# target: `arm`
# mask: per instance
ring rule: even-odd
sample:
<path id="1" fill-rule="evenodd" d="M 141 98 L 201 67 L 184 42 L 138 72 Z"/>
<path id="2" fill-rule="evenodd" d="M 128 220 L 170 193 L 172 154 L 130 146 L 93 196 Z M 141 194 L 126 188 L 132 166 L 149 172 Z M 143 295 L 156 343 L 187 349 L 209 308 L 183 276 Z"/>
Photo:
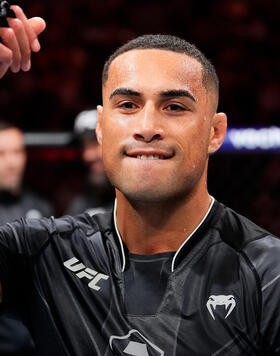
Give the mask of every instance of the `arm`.
<path id="1" fill-rule="evenodd" d="M 1 27 L 0 30 L 0 36 L 2 40 L 0 44 L 0 78 L 2 78 L 8 70 L 9 68 L 15 73 L 21 70 L 28 71 L 31 66 L 31 53 L 40 51 L 40 44 L 37 37 L 45 28 L 45 21 L 38 17 L 27 19 L 22 9 L 18 6 L 10 6 L 16 15 L 16 19 L 8 18 L 9 28 Z"/>
<path id="2" fill-rule="evenodd" d="M 280 265 L 279 261 L 280 245 L 280 240 L 271 238 L 270 242 L 273 251 L 265 256 L 261 262 L 262 264 L 262 268 L 258 268 L 262 273 L 261 277 L 262 303 L 261 331 L 263 338 L 264 348 L 268 355 L 280 356 L 280 309 L 279 305 L 280 295 Z"/>
<path id="3" fill-rule="evenodd" d="M 280 250 L 280 240 L 275 237 L 268 235 L 249 243 L 246 248 L 246 252 L 250 259 L 255 269 L 259 279 L 261 302 L 260 311 L 260 329 L 262 349 L 261 355 L 280 356 L 280 310 L 279 306 L 280 294 L 280 262 L 279 258 Z"/>

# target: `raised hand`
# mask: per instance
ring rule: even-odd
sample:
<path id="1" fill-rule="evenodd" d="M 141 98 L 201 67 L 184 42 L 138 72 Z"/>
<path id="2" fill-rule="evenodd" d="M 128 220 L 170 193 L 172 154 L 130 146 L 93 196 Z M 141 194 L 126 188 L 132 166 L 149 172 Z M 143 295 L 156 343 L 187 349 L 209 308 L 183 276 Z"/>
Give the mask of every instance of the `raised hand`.
<path id="1" fill-rule="evenodd" d="M 21 70 L 28 71 L 31 67 L 31 53 L 40 51 L 40 44 L 38 40 L 38 36 L 46 27 L 45 21 L 39 17 L 35 17 L 28 19 L 21 8 L 18 6 L 11 6 L 11 9 L 15 12 L 16 18 L 7 17 L 7 20 L 9 27 L 0 27 L 0 36 L 2 40 L 0 44 L 0 78 L 3 77 L 9 68 L 15 73 Z"/>

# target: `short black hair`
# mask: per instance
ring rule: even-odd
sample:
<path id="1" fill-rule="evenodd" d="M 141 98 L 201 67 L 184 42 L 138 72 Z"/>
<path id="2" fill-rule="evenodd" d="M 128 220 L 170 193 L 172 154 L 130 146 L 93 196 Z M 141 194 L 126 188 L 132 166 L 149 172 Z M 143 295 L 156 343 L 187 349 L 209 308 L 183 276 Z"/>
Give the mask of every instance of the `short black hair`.
<path id="1" fill-rule="evenodd" d="M 196 46 L 190 43 L 185 40 L 175 36 L 158 34 L 153 35 L 150 34 L 146 35 L 140 36 L 128 42 L 116 50 L 107 60 L 104 65 L 102 77 L 103 86 L 106 81 L 108 77 L 109 68 L 113 60 L 120 55 L 131 50 L 138 49 L 155 49 L 166 50 L 175 52 L 179 53 L 183 53 L 191 57 L 196 59 L 202 66 L 202 75 L 203 85 L 207 88 L 214 85 L 214 87 L 218 94 L 219 88 L 219 82 L 217 74 L 215 69 L 211 62 L 206 57 Z"/>

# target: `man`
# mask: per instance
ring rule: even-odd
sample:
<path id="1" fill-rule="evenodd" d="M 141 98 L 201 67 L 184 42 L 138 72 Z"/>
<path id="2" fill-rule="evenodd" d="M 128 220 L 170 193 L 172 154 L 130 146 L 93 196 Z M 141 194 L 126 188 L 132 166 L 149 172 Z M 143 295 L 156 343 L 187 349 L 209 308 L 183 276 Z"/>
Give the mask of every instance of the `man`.
<path id="1" fill-rule="evenodd" d="M 256 225 L 214 200 L 207 192 L 206 178 L 209 155 L 221 147 L 226 131 L 226 115 L 216 112 L 218 97 L 218 81 L 213 67 L 195 47 L 184 41 L 170 36 L 144 36 L 131 41 L 116 52 L 105 65 L 103 75 L 103 107 L 99 106 L 98 139 L 102 146 L 105 169 L 116 190 L 117 203 L 113 215 L 99 214 L 92 217 L 85 214 L 73 218 L 30 220 L 4 226 L 0 229 L 1 257 L 1 279 L 3 286 L 3 297 L 14 295 L 24 280 L 30 287 L 21 298 L 39 355 L 189 355 L 280 355 L 280 319 L 278 303 L 280 295 L 280 265 L 279 259 L 280 241 Z"/>
<path id="2" fill-rule="evenodd" d="M 95 131 L 97 123 L 97 110 L 85 110 L 78 114 L 75 120 L 74 127 L 74 133 L 81 146 L 82 151 L 81 158 L 87 170 L 87 177 L 85 190 L 74 197 L 67 210 L 67 214 L 72 215 L 76 215 L 86 211 L 88 213 L 92 215 L 98 212 L 104 212 L 109 209 L 112 210 L 114 199 L 114 190 L 107 177 L 104 168 L 102 157 L 102 151 L 101 147 L 98 143 Z"/>
<path id="3" fill-rule="evenodd" d="M 23 179 L 26 163 L 26 153 L 23 134 L 20 129 L 14 126 L 13 124 L 0 120 L 0 224 L 24 217 L 29 218 L 38 218 L 44 216 L 50 217 L 53 214 L 52 209 L 49 203 L 32 192 L 23 188 Z"/>
<path id="4" fill-rule="evenodd" d="M 52 211 L 50 205 L 45 201 L 33 193 L 23 188 L 22 183 L 26 162 L 26 153 L 23 135 L 20 129 L 10 123 L 0 120 L 0 224 L 24 217 L 27 218 L 47 216 L 52 216 Z M 32 341 L 28 332 L 17 314 L 14 310 L 10 311 L 10 306 L 7 300 L 6 305 L 0 305 L 0 354 L 11 355 L 31 355 L 33 348 Z"/>

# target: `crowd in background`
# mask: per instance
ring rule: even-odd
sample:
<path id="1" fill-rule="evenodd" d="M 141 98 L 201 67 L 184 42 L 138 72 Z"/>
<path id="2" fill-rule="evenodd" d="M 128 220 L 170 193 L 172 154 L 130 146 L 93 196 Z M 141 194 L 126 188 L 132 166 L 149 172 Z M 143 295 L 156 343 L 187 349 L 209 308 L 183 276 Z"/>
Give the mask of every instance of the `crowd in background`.
<path id="1" fill-rule="evenodd" d="M 230 125 L 277 124 L 280 109 L 279 64 L 279 48 L 280 44 L 279 27 L 280 2 L 271 0 L 220 0 L 198 1 L 194 0 L 148 1 L 109 0 L 102 2 L 87 0 L 36 1 L 26 0 L 23 5 L 29 15 L 40 15 L 46 19 L 47 29 L 42 36 L 43 51 L 34 58 L 33 70 L 26 76 L 23 72 L 20 76 L 10 75 L 3 80 L 0 91 L 0 105 L 3 113 L 21 120 L 25 117 L 24 128 L 28 130 L 59 130 L 71 129 L 75 115 L 85 107 L 95 105 L 100 102 L 101 72 L 104 61 L 113 49 L 137 35 L 148 33 L 169 33 L 180 36 L 198 45 L 215 64 L 221 83 L 221 109 L 229 113 Z M 13 105 L 16 96 L 17 105 Z"/>
<path id="2" fill-rule="evenodd" d="M 212 60 L 217 70 L 221 85 L 220 110 L 227 112 L 230 126 L 263 125 L 279 125 L 280 101 L 280 51 L 279 19 L 280 11 L 280 2 L 271 0 L 219 0 L 199 1 L 195 0 L 149 1 L 108 0 L 104 1 L 83 0 L 37 1 L 26 0 L 22 5 L 28 15 L 42 16 L 47 21 L 47 29 L 42 36 L 42 51 L 34 56 L 33 67 L 29 73 L 13 74 L 8 75 L 2 80 L 0 88 L 0 103 L 2 116 L 15 122 L 26 131 L 59 131 L 72 130 L 75 116 L 82 110 L 93 107 L 101 101 L 101 72 L 104 61 L 114 49 L 135 36 L 147 33 L 168 33 L 180 36 L 197 45 Z M 209 183 L 211 194 L 273 232 L 280 235 L 280 163 L 279 154 L 235 156 L 218 154 L 211 159 Z M 35 161 L 29 163 L 27 175 L 30 184 L 49 196 L 58 207 L 57 214 L 67 210 L 68 195 L 81 185 L 81 165 L 77 162 L 47 162 Z M 38 166 L 43 174 L 39 182 L 37 177 Z"/>

